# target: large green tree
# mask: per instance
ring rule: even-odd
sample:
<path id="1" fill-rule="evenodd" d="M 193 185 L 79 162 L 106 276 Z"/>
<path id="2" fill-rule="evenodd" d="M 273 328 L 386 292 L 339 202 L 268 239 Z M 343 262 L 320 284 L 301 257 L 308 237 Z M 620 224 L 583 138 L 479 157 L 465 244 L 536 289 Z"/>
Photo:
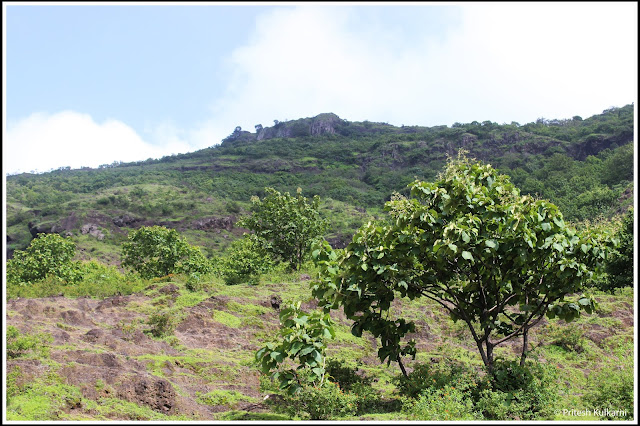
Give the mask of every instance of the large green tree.
<path id="1" fill-rule="evenodd" d="M 162 277 L 174 273 L 208 273 L 211 269 L 210 263 L 202 253 L 199 248 L 191 245 L 174 229 L 170 229 L 162 226 L 144 226 L 130 233 L 127 242 L 122 245 L 122 266 L 132 269 L 137 272 L 144 278 Z"/>
<path id="2" fill-rule="evenodd" d="M 41 234 L 33 240 L 25 250 L 16 251 L 13 258 L 7 261 L 7 283 L 33 282 L 44 279 L 49 276 L 55 276 L 64 281 L 69 283 L 78 281 L 81 277 L 79 270 L 79 263 L 72 260 L 75 255 L 76 247 L 74 242 L 57 234 Z"/>
<path id="3" fill-rule="evenodd" d="M 391 217 L 388 222 L 369 222 L 358 231 L 344 251 L 333 251 L 328 244 L 314 251 L 314 256 L 321 268 L 320 279 L 313 287 L 313 292 L 327 311 L 343 306 L 347 318 L 353 320 L 352 333 L 358 337 L 367 330 L 380 339 L 381 345 L 378 354 L 381 361 L 398 362 L 404 374 L 402 355 L 415 355 L 415 341 L 402 342 L 406 335 L 415 330 L 414 323 L 392 315 L 389 307 L 396 298 L 427 298 L 436 302 L 448 311 L 454 321 L 463 320 L 469 329 L 484 363 L 489 371 L 493 371 L 495 347 L 511 339 L 522 338 L 521 365 L 526 359 L 529 331 L 546 316 L 571 321 L 583 310 L 590 312 L 596 304 L 590 296 L 578 296 L 574 302 L 568 296 L 580 293 L 587 279 L 605 258 L 605 251 L 592 234 L 580 234 L 566 225 L 560 210 L 550 202 L 522 195 L 506 175 L 501 175 L 489 165 L 460 156 L 451 160 L 437 181 L 432 183 L 416 181 L 409 185 L 411 198 L 396 196 L 385 206 Z"/>
<path id="4" fill-rule="evenodd" d="M 319 215 L 319 196 L 315 196 L 310 200 L 303 196 L 300 187 L 294 197 L 288 191 L 283 194 L 269 187 L 264 189 L 267 194 L 262 200 L 257 197 L 252 197 L 252 215 L 238 221 L 237 225 L 253 231 L 258 240 L 269 253 L 273 254 L 275 258 L 289 263 L 291 269 L 296 270 L 300 267 L 309 251 L 311 244 L 327 230 L 328 222 Z"/>

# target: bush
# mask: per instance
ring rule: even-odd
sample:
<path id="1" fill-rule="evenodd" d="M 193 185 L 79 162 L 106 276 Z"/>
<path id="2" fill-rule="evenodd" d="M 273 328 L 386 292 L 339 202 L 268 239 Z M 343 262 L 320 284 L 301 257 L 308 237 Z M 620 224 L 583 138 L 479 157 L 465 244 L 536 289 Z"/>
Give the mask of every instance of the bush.
<path id="1" fill-rule="evenodd" d="M 470 391 L 476 400 L 479 391 L 483 388 L 488 387 L 486 379 L 478 377 L 478 373 L 471 368 L 462 365 L 450 359 L 446 359 L 436 364 L 428 364 L 416 363 L 412 372 L 405 376 L 401 375 L 394 378 L 394 382 L 401 396 L 412 398 L 418 398 L 426 391 L 441 389 L 451 386 L 462 391 Z"/>
<path id="2" fill-rule="evenodd" d="M 177 324 L 175 323 L 177 322 L 175 316 L 172 312 L 168 311 L 159 311 L 151 315 L 146 323 L 152 327 L 148 331 L 153 337 L 160 338 L 168 336 L 172 334 Z"/>
<path id="3" fill-rule="evenodd" d="M 403 412 L 407 413 L 409 418 L 413 420 L 473 420 L 482 419 L 482 415 L 474 411 L 473 401 L 463 391 L 452 386 L 446 386 L 440 389 L 429 389 L 425 390 L 419 395 L 417 399 L 405 399 L 403 405 Z"/>
<path id="4" fill-rule="evenodd" d="M 202 253 L 199 248 L 189 245 L 184 238 L 181 238 L 176 230 L 158 226 L 142 227 L 129 234 L 128 242 L 124 243 L 122 249 L 122 266 L 130 268 L 137 272 L 144 278 L 155 278 L 177 273 L 207 273 L 211 271 L 211 265 Z"/>
<path id="5" fill-rule="evenodd" d="M 19 329 L 13 326 L 7 326 L 6 335 L 6 354 L 8 359 L 20 358 L 30 352 L 47 357 L 49 353 L 49 349 L 48 344 L 53 340 L 51 336 L 46 334 L 36 334 L 32 335 L 28 334 L 22 334 Z"/>
<path id="6" fill-rule="evenodd" d="M 193 272 L 188 275 L 185 285 L 186 289 L 192 292 L 196 292 L 202 290 L 204 287 L 203 282 L 202 275 L 196 272 Z"/>
<path id="7" fill-rule="evenodd" d="M 73 283 L 82 278 L 79 269 L 79 263 L 71 261 L 75 254 L 75 244 L 69 239 L 56 234 L 39 234 L 24 251 L 15 251 L 13 258 L 7 261 L 7 268 L 6 275 L 7 283 L 13 284 L 24 283 L 32 283 L 53 276 L 65 283 Z"/>
<path id="8" fill-rule="evenodd" d="M 349 365 L 345 360 L 328 359 L 325 367 L 327 375 L 344 390 L 349 391 L 357 384 L 368 386 L 372 383 L 370 378 L 363 377 L 357 374 L 358 365 Z"/>
<path id="9" fill-rule="evenodd" d="M 240 401 L 252 401 L 252 398 L 246 396 L 238 392 L 231 390 L 215 390 L 205 394 L 202 394 L 196 391 L 197 401 L 202 404 L 214 406 L 219 405 L 223 405 L 235 408 Z"/>
<path id="10" fill-rule="evenodd" d="M 44 297 L 61 294 L 67 297 L 80 297 L 87 296 L 97 298 L 103 298 L 118 295 L 127 295 L 143 289 L 146 284 L 139 276 L 130 274 L 124 275 L 114 266 L 105 265 L 94 260 L 78 264 L 78 273 L 82 278 L 71 286 L 61 281 L 58 277 L 51 275 L 42 280 L 32 283 L 28 286 L 7 283 L 7 298 L 23 297 L 27 298 Z"/>
<path id="11" fill-rule="evenodd" d="M 258 284 L 260 275 L 266 272 L 272 268 L 273 264 L 268 254 L 256 240 L 253 236 L 246 234 L 242 238 L 232 242 L 228 254 L 220 261 L 219 270 L 226 284 L 231 285 L 242 283 Z"/>
<path id="12" fill-rule="evenodd" d="M 335 383 L 326 380 L 321 386 L 316 386 L 306 385 L 294 396 L 287 396 L 280 408 L 291 417 L 308 418 L 312 420 L 325 420 L 340 417 L 356 415 L 357 409 L 357 396 L 349 392 L 345 392 Z"/>
<path id="13" fill-rule="evenodd" d="M 568 351 L 579 353 L 582 353 L 586 348 L 586 340 L 584 337 L 584 333 L 580 326 L 574 323 L 570 323 L 561 327 L 551 324 L 550 324 L 549 328 L 551 340 L 551 344 L 559 346 Z"/>
<path id="14" fill-rule="evenodd" d="M 382 399 L 380 395 L 371 385 L 373 379 L 358 374 L 357 372 L 360 362 L 354 363 L 349 363 L 343 360 L 329 359 L 326 364 L 326 373 L 330 380 L 336 383 L 343 391 L 348 392 L 355 396 L 357 409 L 356 414 L 361 415 L 366 413 L 381 412 L 387 411 L 387 407 L 383 407 Z"/>
<path id="15" fill-rule="evenodd" d="M 531 361 L 521 367 L 517 361 L 501 361 L 495 363 L 493 372 L 490 377 L 492 388 L 482 390 L 477 404 L 478 408 L 486 419 L 495 420 L 513 420 L 552 419 L 555 405 L 558 399 L 557 386 L 555 382 L 557 373 L 552 366 Z"/>

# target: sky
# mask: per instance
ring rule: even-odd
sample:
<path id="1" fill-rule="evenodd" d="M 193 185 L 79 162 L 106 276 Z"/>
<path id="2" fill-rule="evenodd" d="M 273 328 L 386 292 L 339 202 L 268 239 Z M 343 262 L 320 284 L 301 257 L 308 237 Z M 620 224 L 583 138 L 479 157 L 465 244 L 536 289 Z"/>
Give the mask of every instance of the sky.
<path id="1" fill-rule="evenodd" d="M 480 121 L 529 123 L 539 118 L 562 119 L 579 115 L 584 118 L 637 101 L 638 61 L 638 6 L 636 2 L 398 3 L 305 2 L 301 3 L 32 3 L 3 2 L 3 173 L 43 172 L 62 167 L 78 168 L 141 160 L 188 152 L 217 145 L 238 126 L 253 132 L 255 125 L 272 126 L 274 120 L 285 121 L 332 112 L 349 121 L 386 122 L 393 125 L 437 126 Z"/>

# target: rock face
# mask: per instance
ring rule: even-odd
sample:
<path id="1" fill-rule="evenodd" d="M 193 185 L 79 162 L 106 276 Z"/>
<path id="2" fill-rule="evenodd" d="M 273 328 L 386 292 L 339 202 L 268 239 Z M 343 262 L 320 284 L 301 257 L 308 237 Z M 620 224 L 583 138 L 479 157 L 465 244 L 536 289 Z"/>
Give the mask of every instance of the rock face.
<path id="1" fill-rule="evenodd" d="M 342 121 L 336 114 L 330 113 L 326 114 L 322 114 L 316 117 L 312 120 L 310 128 L 310 132 L 312 136 L 318 136 L 324 134 L 336 134 L 336 126 Z"/>
<path id="2" fill-rule="evenodd" d="M 36 238 L 37 235 L 42 233 L 45 234 L 50 234 L 54 233 L 59 234 L 64 236 L 68 236 L 73 235 L 66 230 L 64 226 L 56 223 L 46 223 L 36 224 L 32 222 L 28 222 L 28 229 L 32 236 L 32 238 Z"/>
<path id="3" fill-rule="evenodd" d="M 146 405 L 156 411 L 166 414 L 172 414 L 175 412 L 176 400 L 176 393 L 171 385 L 167 380 L 152 378 L 139 375 L 132 377 L 125 383 L 121 387 L 117 393 L 118 397 L 128 401 Z"/>
<path id="4" fill-rule="evenodd" d="M 221 230 L 223 229 L 228 231 L 232 231 L 235 221 L 235 217 L 231 216 L 226 217 L 218 217 L 204 218 L 196 220 L 192 222 L 191 228 L 194 229 L 209 231 Z"/>
<path id="5" fill-rule="evenodd" d="M 116 226 L 121 227 L 127 226 L 128 227 L 132 226 L 141 221 L 141 219 L 137 218 L 134 217 L 127 214 L 124 214 L 113 219 L 113 222 Z"/>
<path id="6" fill-rule="evenodd" d="M 81 227 L 81 233 L 84 235 L 88 234 L 98 239 L 99 240 L 103 240 L 105 237 L 103 233 L 99 230 L 98 225 L 90 223 L 91 224 L 86 224 Z"/>
<path id="7" fill-rule="evenodd" d="M 223 140 L 223 144 L 229 142 L 247 142 L 258 141 L 276 138 L 286 138 L 310 136 L 319 136 L 325 134 L 337 134 L 336 127 L 344 121 L 334 113 L 324 113 L 311 118 L 304 118 L 296 120 L 281 122 L 275 120 L 274 126 L 270 127 L 264 127 L 261 125 L 256 125 L 256 133 L 251 133 L 237 128 L 230 136 Z"/>

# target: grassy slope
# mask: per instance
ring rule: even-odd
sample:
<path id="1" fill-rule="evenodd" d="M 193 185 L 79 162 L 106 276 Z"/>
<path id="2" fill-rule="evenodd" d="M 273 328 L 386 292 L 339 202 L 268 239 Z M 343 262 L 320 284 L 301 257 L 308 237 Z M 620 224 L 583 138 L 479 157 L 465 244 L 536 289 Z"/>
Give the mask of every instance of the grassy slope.
<path id="1" fill-rule="evenodd" d="M 53 336 L 49 351 L 34 351 L 8 362 L 8 387 L 14 396 L 9 400 L 7 418 L 18 420 L 176 420 L 285 419 L 283 415 L 272 413 L 262 402 L 259 375 L 253 363 L 253 353 L 276 332 L 278 321 L 277 312 L 268 302 L 274 294 L 286 300 L 302 300 L 308 308 L 313 308 L 307 282 L 302 274 L 274 273 L 264 278 L 259 286 L 226 286 L 214 280 L 202 291 L 193 293 L 186 290 L 183 277 L 177 276 L 143 283 L 144 290 L 129 296 L 103 300 L 59 297 L 9 300 L 6 316 L 7 323 L 31 334 L 41 333 Z M 617 367 L 633 358 L 633 291 L 626 289 L 615 295 L 596 294 L 600 307 L 594 315 L 585 315 L 569 326 L 553 319 L 538 326 L 532 336 L 533 355 L 543 362 L 555 364 L 559 369 L 558 387 L 562 396 L 559 408 L 584 408 L 582 396 L 599 383 L 594 383 L 595 374 L 604 368 Z M 396 304 L 393 309 L 417 323 L 418 362 L 431 362 L 453 359 L 480 368 L 482 362 L 464 325 L 452 323 L 442 309 L 430 301 L 417 301 Z M 340 323 L 335 341 L 330 345 L 329 357 L 362 362 L 361 371 L 374 378 L 373 387 L 389 398 L 397 398 L 391 378 L 399 373 L 397 366 L 380 365 L 376 360 L 376 345 L 372 338 L 354 338 L 349 331 L 349 325 L 338 315 L 333 316 Z M 169 413 L 160 409 L 154 400 L 136 400 L 124 385 L 134 380 L 167 380 L 176 398 Z M 139 332 L 151 329 L 150 317 L 164 312 L 175 320 L 173 331 L 160 338 Z M 397 412 L 360 416 L 365 420 L 407 420 L 404 414 Z M 501 347 L 495 354 L 515 358 L 520 344 Z M 119 370 L 105 369 L 106 361 L 119 365 Z M 89 338 L 88 331 L 101 329 L 104 334 L 94 331 L 95 338 Z M 560 414 L 555 419 L 577 420 Z"/>

